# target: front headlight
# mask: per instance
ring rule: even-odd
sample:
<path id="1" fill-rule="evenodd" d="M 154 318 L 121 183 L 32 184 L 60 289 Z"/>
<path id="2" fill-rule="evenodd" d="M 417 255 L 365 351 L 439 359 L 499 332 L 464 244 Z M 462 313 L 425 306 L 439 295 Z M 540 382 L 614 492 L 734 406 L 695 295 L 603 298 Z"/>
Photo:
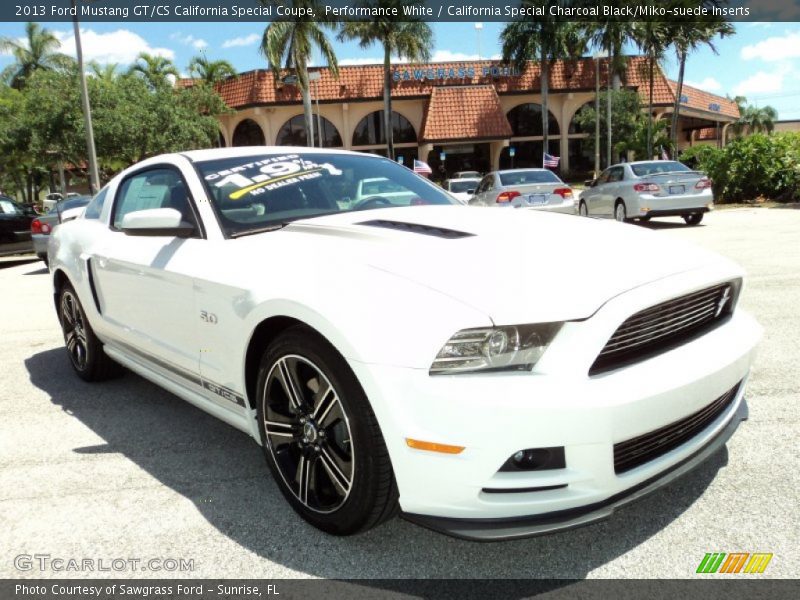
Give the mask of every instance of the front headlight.
<path id="1" fill-rule="evenodd" d="M 562 322 L 540 324 L 467 329 L 458 332 L 449 339 L 439 352 L 430 369 L 430 374 L 452 374 L 485 371 L 528 370 L 533 368 L 561 327 Z"/>

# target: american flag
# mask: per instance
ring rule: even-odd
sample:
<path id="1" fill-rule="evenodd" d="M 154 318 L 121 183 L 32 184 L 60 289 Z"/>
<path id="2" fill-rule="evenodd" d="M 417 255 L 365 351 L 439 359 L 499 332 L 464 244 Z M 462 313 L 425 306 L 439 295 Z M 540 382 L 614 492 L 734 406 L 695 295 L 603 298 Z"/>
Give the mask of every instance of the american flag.
<path id="1" fill-rule="evenodd" d="M 413 171 L 419 174 L 430 175 L 432 174 L 432 170 L 427 163 L 416 159 L 414 159 L 413 164 Z"/>
<path id="2" fill-rule="evenodd" d="M 557 168 L 559 164 L 560 157 L 547 154 L 549 153 L 544 153 L 543 158 L 543 167 L 548 168 Z"/>

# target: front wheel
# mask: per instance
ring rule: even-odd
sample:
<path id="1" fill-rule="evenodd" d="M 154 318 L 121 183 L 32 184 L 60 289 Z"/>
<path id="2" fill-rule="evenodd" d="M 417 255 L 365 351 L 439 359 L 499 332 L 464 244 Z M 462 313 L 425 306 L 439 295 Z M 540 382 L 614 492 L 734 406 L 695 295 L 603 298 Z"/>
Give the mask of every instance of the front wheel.
<path id="1" fill-rule="evenodd" d="M 697 213 L 695 214 L 683 215 L 683 218 L 686 224 L 692 226 L 698 225 L 703 219 L 703 213 Z"/>
<path id="2" fill-rule="evenodd" d="M 585 202 L 581 201 L 579 205 L 579 212 L 580 216 L 587 217 L 588 217 L 588 208 Z"/>
<path id="3" fill-rule="evenodd" d="M 99 381 L 116 377 L 123 373 L 122 367 L 105 354 L 102 344 L 95 334 L 73 287 L 67 283 L 62 288 L 59 296 L 58 313 L 62 328 L 66 347 L 73 368 L 77 375 L 86 381 Z"/>
<path id="4" fill-rule="evenodd" d="M 308 328 L 297 326 L 287 330 L 270 344 L 262 357 L 258 381 L 258 419 L 267 461 L 282 493 L 296 512 L 315 527 L 334 535 L 348 535 L 367 530 L 392 516 L 396 509 L 398 496 L 388 453 L 379 427 L 365 394 L 355 376 L 341 355 L 326 341 Z"/>

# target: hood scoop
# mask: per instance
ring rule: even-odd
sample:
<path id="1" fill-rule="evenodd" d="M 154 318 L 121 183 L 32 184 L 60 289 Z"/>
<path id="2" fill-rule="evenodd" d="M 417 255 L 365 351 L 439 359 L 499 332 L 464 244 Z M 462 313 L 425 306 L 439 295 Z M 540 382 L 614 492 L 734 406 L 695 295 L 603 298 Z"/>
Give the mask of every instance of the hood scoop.
<path id="1" fill-rule="evenodd" d="M 420 234 L 447 239 L 456 239 L 475 236 L 475 234 L 435 226 L 388 220 L 372 220 L 356 223 L 362 225 Z"/>

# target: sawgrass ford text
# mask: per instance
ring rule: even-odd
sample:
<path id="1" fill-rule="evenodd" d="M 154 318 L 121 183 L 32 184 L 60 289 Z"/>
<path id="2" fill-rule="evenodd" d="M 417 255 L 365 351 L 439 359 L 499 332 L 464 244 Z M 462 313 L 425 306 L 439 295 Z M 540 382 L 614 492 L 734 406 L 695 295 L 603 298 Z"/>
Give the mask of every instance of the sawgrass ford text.
<path id="1" fill-rule="evenodd" d="M 78 16 L 86 18 L 96 17 L 137 18 L 195 17 L 246 18 L 301 18 L 315 19 L 321 16 L 342 19 L 360 19 L 403 16 L 420 18 L 465 17 L 507 17 L 511 18 L 552 16 L 565 18 L 602 17 L 608 18 L 689 17 L 719 16 L 724 17 L 749 17 L 749 7 L 708 7 L 704 6 L 667 8 L 656 4 L 627 5 L 622 7 L 603 5 L 574 7 L 555 4 L 546 7 L 517 5 L 495 6 L 482 6 L 467 4 L 443 4 L 436 7 L 421 5 L 406 5 L 399 9 L 395 6 L 334 6 L 323 4 L 319 9 L 323 14 L 309 6 L 244 6 L 234 5 L 200 6 L 188 3 L 175 5 L 155 4 L 143 4 L 128 6 L 83 5 L 77 8 L 51 5 L 15 5 L 16 16 L 44 18 Z"/>

